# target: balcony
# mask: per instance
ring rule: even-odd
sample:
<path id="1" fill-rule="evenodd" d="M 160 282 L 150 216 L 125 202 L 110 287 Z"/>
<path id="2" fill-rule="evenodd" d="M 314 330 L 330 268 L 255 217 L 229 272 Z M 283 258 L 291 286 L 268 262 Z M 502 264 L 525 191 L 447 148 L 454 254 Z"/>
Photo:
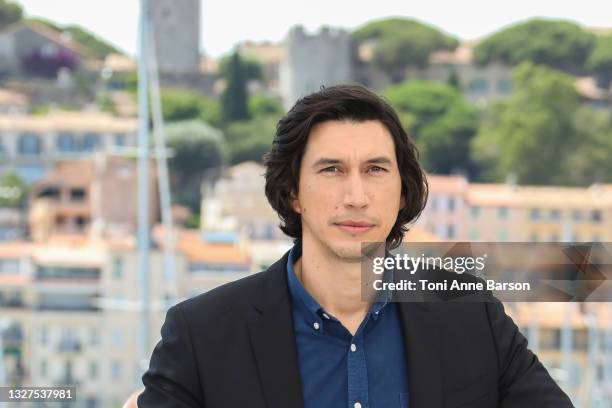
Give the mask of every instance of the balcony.
<path id="1" fill-rule="evenodd" d="M 77 353 L 81 352 L 82 348 L 81 342 L 75 339 L 61 339 L 57 346 L 56 351 L 59 353 Z M 64 384 L 72 384 L 71 382 L 67 382 Z"/>
<path id="2" fill-rule="evenodd" d="M 100 309 L 94 304 L 95 296 L 96 295 L 68 293 L 40 293 L 36 309 L 43 311 L 53 311 L 76 312 L 88 312 L 97 311 Z"/>
<path id="3" fill-rule="evenodd" d="M 100 310 L 98 307 L 91 305 L 81 305 L 59 304 L 45 304 L 41 303 L 36 306 L 36 310 L 43 311 L 51 311 L 74 312 L 97 312 Z"/>
<path id="4" fill-rule="evenodd" d="M 100 268 L 74 267 L 38 267 L 36 277 L 39 280 L 77 280 L 94 281 L 100 279 L 101 272 Z"/>

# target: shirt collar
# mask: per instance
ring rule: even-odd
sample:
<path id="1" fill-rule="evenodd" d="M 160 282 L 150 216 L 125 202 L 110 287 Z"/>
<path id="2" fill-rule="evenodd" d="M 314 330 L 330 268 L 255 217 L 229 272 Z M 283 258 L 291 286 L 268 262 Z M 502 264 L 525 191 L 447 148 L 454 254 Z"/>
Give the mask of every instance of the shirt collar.
<path id="1" fill-rule="evenodd" d="M 297 277 L 293 266 L 295 261 L 296 261 L 300 258 L 302 249 L 301 240 L 297 239 L 295 242 L 289 253 L 287 263 L 287 276 L 288 286 L 293 302 L 293 307 L 305 317 L 310 324 L 317 324 L 321 331 L 322 329 L 322 320 L 319 314 L 322 314 L 323 310 L 319 303 L 309 294 Z"/>
<path id="2" fill-rule="evenodd" d="M 322 329 L 322 321 L 321 316 L 325 315 L 329 316 L 330 320 L 336 320 L 333 316 L 329 315 L 304 287 L 297 277 L 293 265 L 300 257 L 302 253 L 302 243 L 301 239 L 296 239 L 289 253 L 287 263 L 287 276 L 288 286 L 291 296 L 295 300 L 294 306 L 304 313 L 308 319 L 318 323 Z M 371 306 L 368 314 L 376 321 L 380 312 L 390 301 L 392 297 L 391 291 L 385 290 L 377 293 L 375 301 Z M 386 270 L 384 276 L 384 282 L 393 282 L 393 270 Z"/>

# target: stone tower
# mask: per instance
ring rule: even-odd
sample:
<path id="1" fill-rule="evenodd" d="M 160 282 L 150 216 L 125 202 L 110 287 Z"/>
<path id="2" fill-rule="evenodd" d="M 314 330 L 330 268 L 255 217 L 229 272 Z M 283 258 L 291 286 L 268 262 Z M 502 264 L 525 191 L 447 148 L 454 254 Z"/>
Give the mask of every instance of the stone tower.
<path id="1" fill-rule="evenodd" d="M 149 2 L 151 19 L 154 25 L 157 56 L 159 68 L 162 73 L 190 73 L 199 71 L 200 57 L 200 0 L 153 0 Z"/>
<path id="2" fill-rule="evenodd" d="M 350 35 L 346 30 L 323 27 L 318 34 L 307 34 L 302 26 L 295 26 L 289 32 L 284 42 L 284 53 L 280 68 L 280 85 L 283 102 L 286 108 L 290 108 L 298 98 L 319 90 L 322 85 L 328 86 L 336 84 L 352 82 L 353 78 L 351 52 L 352 48 Z"/>

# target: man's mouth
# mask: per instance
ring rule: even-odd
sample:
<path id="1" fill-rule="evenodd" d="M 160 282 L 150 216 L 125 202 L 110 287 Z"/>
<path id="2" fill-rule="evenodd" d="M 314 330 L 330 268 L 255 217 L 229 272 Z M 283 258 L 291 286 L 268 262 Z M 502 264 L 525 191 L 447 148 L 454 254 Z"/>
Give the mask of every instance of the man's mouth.
<path id="1" fill-rule="evenodd" d="M 355 220 L 351 220 L 347 221 L 343 221 L 333 224 L 343 231 L 353 234 L 358 233 L 363 233 L 368 231 L 374 227 L 374 224 L 368 222 Z"/>

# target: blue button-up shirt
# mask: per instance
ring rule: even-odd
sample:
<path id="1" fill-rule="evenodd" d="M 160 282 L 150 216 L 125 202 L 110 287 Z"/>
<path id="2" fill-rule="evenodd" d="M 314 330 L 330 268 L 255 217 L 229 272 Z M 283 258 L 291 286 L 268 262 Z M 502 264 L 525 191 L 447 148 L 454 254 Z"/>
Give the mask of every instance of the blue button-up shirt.
<path id="1" fill-rule="evenodd" d="M 297 344 L 300 372 L 305 408 L 325 408 L 329 407 L 356 408 L 408 408 L 408 382 L 404 344 L 397 304 L 390 301 L 389 294 L 381 292 L 369 310 L 354 336 L 333 316 L 322 308 L 318 302 L 308 293 L 296 276 L 293 267 L 294 262 L 301 256 L 301 241 L 297 240 L 290 252 L 287 263 L 288 285 L 292 300 L 293 325 Z"/>

